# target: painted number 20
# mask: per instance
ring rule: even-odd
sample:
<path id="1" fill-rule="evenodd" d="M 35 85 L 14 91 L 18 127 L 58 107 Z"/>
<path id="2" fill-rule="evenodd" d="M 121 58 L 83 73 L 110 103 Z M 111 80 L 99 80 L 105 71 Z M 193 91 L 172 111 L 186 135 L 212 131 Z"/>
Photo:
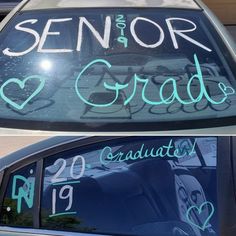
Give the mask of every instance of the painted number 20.
<path id="1" fill-rule="evenodd" d="M 70 168 L 70 176 L 71 178 L 76 180 L 80 178 L 84 175 L 85 169 L 85 160 L 83 156 L 82 156 L 79 155 L 74 157 Z M 61 177 L 60 177 L 64 171 L 66 167 L 66 160 L 61 158 L 60 158 L 55 161 L 54 166 L 56 166 L 60 164 L 60 168 L 59 169 L 56 173 L 51 179 L 51 182 L 54 183 L 62 182 L 67 181 L 67 178 Z M 81 162 L 81 169 L 79 174 L 77 176 L 74 172 L 75 166 L 78 160 L 82 161 Z"/>
<path id="2" fill-rule="evenodd" d="M 54 188 L 52 192 L 52 215 L 49 217 L 52 217 L 60 215 L 70 214 L 74 214 L 74 212 L 70 212 L 68 211 L 72 208 L 73 200 L 73 193 L 74 191 L 73 186 L 69 185 L 67 181 L 68 179 L 68 175 L 66 178 L 62 176 L 67 166 L 67 163 L 65 159 L 60 158 L 55 161 L 53 166 L 59 166 L 59 170 L 55 173 L 51 179 L 51 182 L 54 184 L 65 185 L 58 190 Z M 69 175 L 72 179 L 77 180 L 83 176 L 85 171 L 85 160 L 83 156 L 78 155 L 73 158 L 71 166 L 67 167 L 69 168 Z M 68 200 L 68 203 L 64 211 L 66 212 L 56 213 L 57 199 L 62 200 Z M 75 174 L 75 167 L 77 162 L 81 161 L 81 169 L 79 174 Z"/>

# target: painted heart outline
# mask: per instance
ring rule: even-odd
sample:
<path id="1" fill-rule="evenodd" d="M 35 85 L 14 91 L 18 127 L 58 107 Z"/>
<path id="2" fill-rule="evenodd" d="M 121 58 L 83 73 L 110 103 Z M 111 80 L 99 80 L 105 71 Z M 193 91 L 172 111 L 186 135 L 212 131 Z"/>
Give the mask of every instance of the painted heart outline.
<path id="1" fill-rule="evenodd" d="M 1 86 L 0 91 L 0 95 L 3 100 L 15 108 L 19 110 L 22 110 L 27 104 L 30 100 L 31 100 L 41 92 L 45 85 L 46 79 L 43 77 L 39 75 L 33 75 L 28 77 L 27 77 L 22 81 L 16 78 L 12 78 L 8 80 Z M 13 101 L 4 94 L 4 88 L 10 84 L 13 83 L 13 84 L 17 84 L 22 90 L 24 89 L 26 84 L 28 80 L 37 80 L 40 82 L 38 86 L 34 92 L 20 105 Z"/>
<path id="2" fill-rule="evenodd" d="M 218 85 L 218 86 L 224 94 L 226 98 L 227 97 L 231 95 L 235 94 L 235 90 L 231 87 L 230 86 L 226 86 L 224 83 L 220 82 Z"/>
<path id="3" fill-rule="evenodd" d="M 186 215 L 186 216 L 188 223 L 189 223 L 194 226 L 198 228 L 203 231 L 205 231 L 206 228 L 209 227 L 209 222 L 213 215 L 215 210 L 213 204 L 211 202 L 207 201 L 203 203 L 199 206 L 201 207 L 193 206 L 192 206 L 187 210 Z M 197 224 L 190 219 L 191 213 L 195 208 L 195 211 L 197 211 L 199 215 L 200 215 L 203 210 L 206 206 L 206 209 L 208 205 L 210 208 L 209 212 L 210 212 L 209 216 L 207 217 L 202 226 L 198 224 Z"/>

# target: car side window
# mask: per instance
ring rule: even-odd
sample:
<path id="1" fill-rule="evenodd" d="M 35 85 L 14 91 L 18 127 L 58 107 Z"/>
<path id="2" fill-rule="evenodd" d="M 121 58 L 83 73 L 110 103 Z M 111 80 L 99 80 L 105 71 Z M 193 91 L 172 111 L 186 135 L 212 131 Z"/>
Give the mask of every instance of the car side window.
<path id="1" fill-rule="evenodd" d="M 0 220 L 2 225 L 10 226 L 14 226 L 33 227 L 33 207 L 35 192 L 35 180 L 36 164 L 34 163 L 13 172 L 10 176 L 6 191 L 3 202 L 3 205 L 1 211 L 1 216 Z"/>
<path id="2" fill-rule="evenodd" d="M 218 235 L 216 175 L 216 164 L 208 169 L 203 159 L 204 154 L 198 146 L 204 144 L 212 143 L 211 148 L 217 149 L 217 138 L 205 138 L 133 137 L 122 139 L 117 139 L 113 141 L 99 143 L 59 153 L 44 160 L 44 174 L 41 201 L 41 228 L 50 229 L 94 233 L 125 235 L 200 235 Z M 191 165 L 185 164 L 187 159 L 191 160 Z M 208 158 L 211 153 L 207 152 Z"/>

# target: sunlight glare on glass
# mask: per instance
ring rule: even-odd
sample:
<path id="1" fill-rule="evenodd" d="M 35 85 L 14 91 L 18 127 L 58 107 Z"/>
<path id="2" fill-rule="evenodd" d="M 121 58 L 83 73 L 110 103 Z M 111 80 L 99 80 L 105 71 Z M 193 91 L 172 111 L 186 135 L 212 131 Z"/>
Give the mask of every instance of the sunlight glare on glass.
<path id="1" fill-rule="evenodd" d="M 40 64 L 40 66 L 43 70 L 47 71 L 51 70 L 52 66 L 52 65 L 51 61 L 47 60 L 42 60 Z"/>

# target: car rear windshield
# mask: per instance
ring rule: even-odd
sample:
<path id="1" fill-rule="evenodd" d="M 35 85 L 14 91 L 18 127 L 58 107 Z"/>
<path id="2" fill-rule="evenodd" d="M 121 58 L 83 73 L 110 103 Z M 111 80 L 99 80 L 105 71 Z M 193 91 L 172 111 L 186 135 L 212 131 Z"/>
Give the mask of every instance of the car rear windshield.
<path id="1" fill-rule="evenodd" d="M 117 131 L 132 130 L 162 130 L 217 126 L 233 124 L 236 111 L 235 79 L 236 75 L 235 62 L 221 39 L 202 11 L 194 10 L 164 9 L 128 9 L 72 9 L 35 11 L 23 12 L 14 17 L 2 31 L 0 35 L 0 125 L 6 127 L 47 130 L 69 130 L 78 131 L 83 130 L 102 131 L 113 130 Z"/>

